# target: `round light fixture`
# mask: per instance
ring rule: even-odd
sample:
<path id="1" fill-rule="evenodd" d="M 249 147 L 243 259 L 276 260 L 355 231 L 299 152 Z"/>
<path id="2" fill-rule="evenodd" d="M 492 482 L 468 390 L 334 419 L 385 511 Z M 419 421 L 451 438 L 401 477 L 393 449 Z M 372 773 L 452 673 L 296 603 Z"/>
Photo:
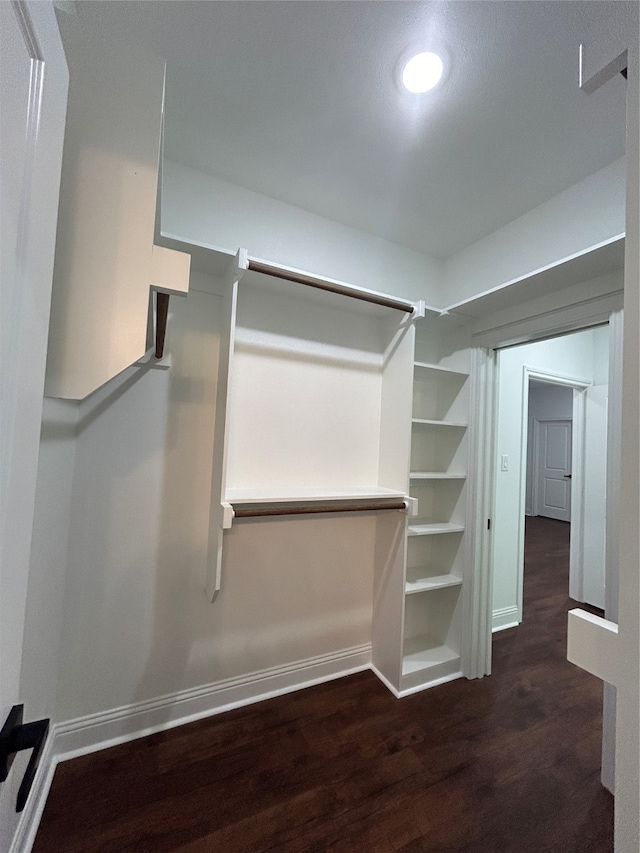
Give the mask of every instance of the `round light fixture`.
<path id="1" fill-rule="evenodd" d="M 436 54 L 432 52 L 421 52 L 409 59 L 402 72 L 402 83 L 408 91 L 417 94 L 426 92 L 434 88 L 442 77 L 444 66 L 442 59 Z"/>

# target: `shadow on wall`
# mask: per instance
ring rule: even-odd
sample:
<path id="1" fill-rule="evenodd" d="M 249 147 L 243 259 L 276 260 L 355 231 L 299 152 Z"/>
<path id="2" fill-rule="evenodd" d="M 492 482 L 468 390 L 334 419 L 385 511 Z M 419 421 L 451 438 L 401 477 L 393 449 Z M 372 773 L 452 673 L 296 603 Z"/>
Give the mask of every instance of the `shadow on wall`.
<path id="1" fill-rule="evenodd" d="M 210 483 L 215 413 L 215 398 L 220 337 L 218 326 L 220 311 L 216 310 L 219 297 L 193 290 L 187 300 L 173 300 L 168 329 L 172 367 L 167 376 L 168 388 L 163 476 L 158 504 L 159 518 L 152 611 L 150 615 L 152 630 L 148 642 L 149 655 L 135 695 L 136 701 L 143 701 L 183 689 L 194 683 L 193 660 L 193 644 L 201 620 L 197 611 L 208 606 L 203 589 L 208 542 Z M 214 653 L 201 674 L 204 683 L 214 681 L 218 676 Z M 212 608 L 208 614 L 212 622 L 217 616 Z"/>

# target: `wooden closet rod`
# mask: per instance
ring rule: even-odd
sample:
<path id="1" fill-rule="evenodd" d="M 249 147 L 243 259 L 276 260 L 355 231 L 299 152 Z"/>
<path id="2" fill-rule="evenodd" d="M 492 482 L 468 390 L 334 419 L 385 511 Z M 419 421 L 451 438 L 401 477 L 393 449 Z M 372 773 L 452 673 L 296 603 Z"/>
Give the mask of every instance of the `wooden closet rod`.
<path id="1" fill-rule="evenodd" d="M 159 359 L 163 358 L 168 314 L 169 298 L 169 294 L 157 292 L 156 297 L 156 325 L 155 348 L 155 357 Z"/>
<path id="2" fill-rule="evenodd" d="M 304 514 L 358 512 L 389 510 L 406 510 L 406 502 L 402 500 L 364 504 L 358 503 L 350 503 L 326 505 L 303 505 L 288 507 L 277 506 L 264 508 L 246 508 L 234 509 L 235 518 L 242 518 L 295 515 Z"/>
<path id="3" fill-rule="evenodd" d="M 375 294 L 362 292 L 340 284 L 331 282 L 304 274 L 285 270 L 260 261 L 248 260 L 248 270 L 261 273 L 281 279 L 332 292 L 408 313 L 413 313 L 414 306 L 410 303 Z"/>

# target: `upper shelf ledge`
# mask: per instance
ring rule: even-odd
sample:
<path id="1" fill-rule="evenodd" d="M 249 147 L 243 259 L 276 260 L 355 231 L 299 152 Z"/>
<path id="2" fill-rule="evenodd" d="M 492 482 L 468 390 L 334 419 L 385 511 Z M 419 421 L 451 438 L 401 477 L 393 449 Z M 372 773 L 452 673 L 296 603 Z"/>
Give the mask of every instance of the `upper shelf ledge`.
<path id="1" fill-rule="evenodd" d="M 406 498 L 405 492 L 389 489 L 379 486 L 369 486 L 329 488 L 304 488 L 292 486 L 288 488 L 229 488 L 225 495 L 225 500 L 230 503 L 247 504 L 302 502 L 314 502 L 348 500 L 366 500 L 390 498 Z"/>
<path id="2" fill-rule="evenodd" d="M 603 242 L 525 275 L 501 284 L 478 295 L 453 304 L 442 311 L 440 315 L 454 314 L 473 319 L 480 319 L 499 311 L 517 306 L 527 301 L 566 289 L 623 268 L 624 262 L 624 234 L 619 234 Z"/>

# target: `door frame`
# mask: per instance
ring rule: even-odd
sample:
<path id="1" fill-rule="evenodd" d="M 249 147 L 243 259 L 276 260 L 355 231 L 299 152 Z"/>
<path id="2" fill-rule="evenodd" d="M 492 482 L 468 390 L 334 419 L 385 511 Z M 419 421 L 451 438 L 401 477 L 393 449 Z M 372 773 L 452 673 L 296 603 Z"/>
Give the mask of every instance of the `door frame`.
<path id="1" fill-rule="evenodd" d="M 0 699 L 0 724 L 4 723 L 10 708 L 25 701 L 25 718 L 53 716 L 53 708 L 37 707 L 38 690 L 25 691 L 22 666 L 35 502 L 58 207 L 69 76 L 65 54 L 52 2 L 17 1 L 4 11 L 15 17 L 6 33 L 21 33 L 22 42 L 15 41 L 25 85 L 4 93 L 11 98 L 23 98 L 24 114 L 17 131 L 23 141 L 24 160 L 15 163 L 10 147 L 6 154 L 20 183 L 19 198 L 2 212 L 8 240 L 12 241 L 11 258 L 3 272 L 3 301 L 8 331 L 3 340 L 2 379 L 5 430 L 2 437 L 3 474 L 2 481 L 2 572 L 0 591 L 0 675 L 3 690 Z M 25 767 L 19 760 L 0 791 L 0 846 L 4 851 L 21 849 L 39 799 L 42 782 L 50 767 L 43 757 L 24 811 L 16 814 L 16 796 Z"/>
<path id="2" fill-rule="evenodd" d="M 519 564 L 518 575 L 518 616 L 522 621 L 522 607 L 524 572 L 525 508 L 526 498 L 526 466 L 528 435 L 529 379 L 536 379 L 540 381 L 573 389 L 572 424 L 572 467 L 571 494 L 571 520 L 570 541 L 569 596 L 582 601 L 583 579 L 584 532 L 584 487 L 586 400 L 586 389 L 592 384 L 567 375 L 531 369 L 525 366 L 523 370 L 523 431 L 520 463 L 521 467 L 521 480 L 518 543 Z M 537 494 L 533 501 L 534 509 L 537 509 Z M 534 432 L 534 443 L 537 437 Z"/>
<path id="3" fill-rule="evenodd" d="M 472 411 L 472 443 L 470 450 L 477 461 L 477 467 L 470 471 L 470 491 L 475 495 L 474 530 L 471 549 L 472 578 L 468 609 L 472 614 L 469 644 L 474 651 L 468 655 L 472 663 L 468 668 L 468 678 L 491 674 L 492 654 L 493 577 L 494 546 L 490 520 L 495 514 L 496 466 L 498 350 L 514 344 L 515 327 L 518 331 L 517 343 L 529 343 L 606 324 L 609 328 L 609 402 L 607 456 L 607 500 L 608 504 L 606 541 L 606 617 L 617 622 L 617 593 L 619 570 L 619 525 L 616 514 L 619 503 L 618 493 L 621 475 L 622 342 L 623 326 L 622 291 L 590 310 L 581 304 L 572 307 L 573 320 L 566 322 L 565 308 L 545 315 L 529 316 L 526 332 L 519 321 L 507 324 L 487 335 L 485 331 L 472 332 L 476 401 Z M 611 764 L 611 735 L 603 746 L 608 753 L 607 767 Z"/>

